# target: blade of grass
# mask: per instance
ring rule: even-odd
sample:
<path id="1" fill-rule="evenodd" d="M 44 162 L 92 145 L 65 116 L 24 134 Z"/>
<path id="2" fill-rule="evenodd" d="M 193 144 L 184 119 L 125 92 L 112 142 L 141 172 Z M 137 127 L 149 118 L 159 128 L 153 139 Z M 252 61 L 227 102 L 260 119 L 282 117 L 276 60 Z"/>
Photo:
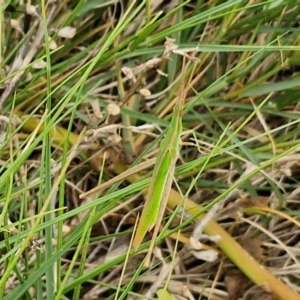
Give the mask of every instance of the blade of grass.
<path id="1" fill-rule="evenodd" d="M 41 178 L 43 178 L 42 184 L 39 189 L 40 193 L 39 200 L 39 209 L 43 209 L 43 203 L 44 197 L 48 197 L 51 193 L 52 187 L 51 164 L 51 139 L 50 132 L 47 132 L 44 136 L 43 141 L 42 162 L 45 162 L 41 167 Z M 48 95 L 51 95 L 51 72 L 50 49 L 49 42 L 48 25 L 46 13 L 46 5 L 45 0 L 42 0 L 41 5 L 42 18 L 42 22 L 44 30 L 44 42 L 45 46 L 46 56 L 47 92 Z M 48 300 L 53 296 L 57 287 L 54 281 L 55 264 L 47 269 L 46 274 L 46 296 Z M 53 226 L 48 226 L 45 230 L 45 260 L 50 259 L 53 254 L 53 241 L 54 237 L 53 234 L 54 230 Z M 51 111 L 52 107 L 52 97 L 48 96 L 46 103 L 46 111 Z M 55 206 L 56 194 L 51 200 L 46 210 L 51 211 Z M 50 114 L 47 114 L 45 121 L 46 126 L 51 122 L 51 118 Z M 45 214 L 45 221 L 49 221 L 53 218 L 53 214 Z M 42 294 L 37 297 L 43 297 Z"/>

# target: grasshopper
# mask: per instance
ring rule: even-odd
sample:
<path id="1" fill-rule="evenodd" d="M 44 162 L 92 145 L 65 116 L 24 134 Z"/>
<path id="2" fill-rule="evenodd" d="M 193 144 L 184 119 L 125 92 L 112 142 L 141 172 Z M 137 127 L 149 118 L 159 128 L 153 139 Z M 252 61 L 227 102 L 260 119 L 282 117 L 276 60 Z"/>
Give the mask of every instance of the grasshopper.
<path id="1" fill-rule="evenodd" d="M 180 137 L 182 133 L 182 119 L 184 104 L 189 87 L 184 88 L 184 76 L 185 64 L 182 65 L 182 78 L 180 86 L 179 95 L 176 100 L 171 121 L 170 124 L 166 130 L 165 135 L 161 142 L 149 188 L 147 193 L 144 207 L 136 231 L 133 242 L 133 248 L 137 249 L 142 242 L 147 232 L 154 228 L 152 239 L 144 265 L 149 268 L 151 255 L 154 249 L 156 237 L 157 237 L 167 204 L 173 180 L 176 163 L 179 156 L 180 142 Z"/>
<path id="2" fill-rule="evenodd" d="M 136 250 L 142 242 L 147 232 L 152 230 L 154 227 L 154 232 L 144 265 L 149 268 L 152 253 L 155 245 L 155 241 L 164 215 L 173 181 L 176 163 L 179 156 L 180 142 L 180 137 L 182 133 L 182 118 L 185 99 L 190 86 L 190 79 L 186 88 L 183 86 L 185 85 L 184 78 L 185 65 L 183 62 L 182 69 L 182 77 L 179 92 L 173 112 L 171 121 L 160 144 L 160 149 L 156 158 L 140 164 L 126 171 L 105 183 L 87 192 L 80 195 L 80 198 L 84 198 L 125 178 L 143 169 L 155 164 L 153 173 L 149 188 L 146 196 L 146 200 L 144 206 L 133 241 L 133 248 Z"/>

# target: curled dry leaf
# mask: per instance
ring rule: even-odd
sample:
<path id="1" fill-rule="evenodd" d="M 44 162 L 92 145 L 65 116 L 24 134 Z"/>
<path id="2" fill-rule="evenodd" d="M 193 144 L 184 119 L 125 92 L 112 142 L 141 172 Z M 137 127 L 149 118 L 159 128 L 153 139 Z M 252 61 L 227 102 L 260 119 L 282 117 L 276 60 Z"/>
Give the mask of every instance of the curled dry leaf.
<path id="1" fill-rule="evenodd" d="M 191 236 L 189 242 L 190 240 L 190 245 L 193 250 L 200 250 L 202 249 L 202 245 L 201 242 L 200 242 L 195 238 Z"/>
<path id="2" fill-rule="evenodd" d="M 53 50 L 57 49 L 57 45 L 55 41 L 50 37 L 49 38 L 49 47 L 52 51 Z"/>
<path id="3" fill-rule="evenodd" d="M 120 108 L 117 104 L 113 103 L 112 103 L 108 104 L 108 105 L 106 109 L 109 115 L 115 116 L 120 114 Z"/>
<path id="4" fill-rule="evenodd" d="M 68 26 L 61 28 L 58 32 L 58 36 L 65 38 L 73 38 L 75 36 L 76 32 L 76 28 L 69 26 Z"/>
<path id="5" fill-rule="evenodd" d="M 218 253 L 216 251 L 212 250 L 206 250 L 202 251 L 192 251 L 191 253 L 198 259 L 203 260 L 207 262 L 212 262 L 216 260 L 218 256 Z"/>
<path id="6" fill-rule="evenodd" d="M 213 235 L 208 236 L 210 241 L 217 243 L 218 242 L 221 240 L 221 236 L 217 234 Z"/>
<path id="7" fill-rule="evenodd" d="M 141 64 L 133 68 L 127 67 L 123 67 L 121 70 L 126 77 L 134 82 L 136 82 L 136 78 L 135 75 L 141 72 L 149 70 L 155 68 L 162 62 L 162 58 L 156 57 L 151 59 L 150 59 L 143 64 Z"/>
<path id="8" fill-rule="evenodd" d="M 26 10 L 27 14 L 40 18 L 40 16 L 37 12 L 35 6 L 28 4 L 27 3 Z"/>
<path id="9" fill-rule="evenodd" d="M 131 68 L 127 67 L 123 67 L 121 70 L 126 77 L 130 80 L 133 80 L 135 83 L 136 79 L 135 76 Z"/>
<path id="10" fill-rule="evenodd" d="M 43 60 L 39 60 L 32 64 L 33 69 L 42 69 L 46 67 L 46 62 Z"/>
<path id="11" fill-rule="evenodd" d="M 150 90 L 143 88 L 144 89 L 140 89 L 139 92 L 143 97 L 147 97 L 151 95 L 151 94 Z"/>
<path id="12" fill-rule="evenodd" d="M 157 67 L 160 62 L 161 64 L 162 59 L 158 57 L 154 58 L 153 58 L 147 61 L 145 64 L 141 65 L 142 66 L 145 67 L 141 70 L 145 69 L 146 70 L 152 69 Z M 139 66 L 134 69 L 138 69 L 138 67 L 141 67 Z"/>

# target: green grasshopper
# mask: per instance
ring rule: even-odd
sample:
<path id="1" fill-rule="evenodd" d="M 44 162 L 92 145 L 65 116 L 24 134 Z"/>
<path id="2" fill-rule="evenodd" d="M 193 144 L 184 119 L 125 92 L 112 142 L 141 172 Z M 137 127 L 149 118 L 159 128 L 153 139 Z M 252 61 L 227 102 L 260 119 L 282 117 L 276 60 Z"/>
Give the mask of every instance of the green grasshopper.
<path id="1" fill-rule="evenodd" d="M 151 256 L 164 214 L 167 205 L 168 199 L 172 185 L 176 163 L 179 155 L 180 142 L 180 138 L 182 131 L 182 118 L 185 99 L 189 88 L 184 88 L 184 80 L 182 79 L 178 98 L 174 108 L 172 118 L 170 124 L 166 130 L 165 136 L 161 142 L 152 177 L 149 188 L 147 193 L 146 200 L 136 231 L 133 242 L 133 248 L 137 249 L 142 242 L 147 232 L 154 228 L 154 231 L 149 249 L 145 261 L 145 266 L 149 268 Z M 184 73 L 185 67 L 183 63 L 182 72 L 182 77 L 184 78 Z"/>
<path id="2" fill-rule="evenodd" d="M 162 139 L 157 158 L 142 163 L 126 171 L 112 179 L 89 191 L 80 195 L 80 199 L 91 195 L 104 188 L 108 187 L 117 182 L 143 169 L 155 164 L 154 170 L 148 191 L 146 197 L 146 201 L 136 231 L 133 242 L 133 248 L 136 249 L 140 246 L 147 232 L 154 228 L 154 232 L 145 262 L 145 266 L 149 266 L 151 256 L 167 204 L 173 180 L 176 163 L 179 155 L 180 142 L 180 138 L 182 131 L 182 118 L 185 99 L 190 86 L 190 79 L 187 87 L 184 89 L 184 79 L 182 79 L 178 98 L 176 100 L 171 121 L 165 132 L 165 137 Z M 182 77 L 184 78 L 185 65 L 183 62 L 182 71 Z"/>

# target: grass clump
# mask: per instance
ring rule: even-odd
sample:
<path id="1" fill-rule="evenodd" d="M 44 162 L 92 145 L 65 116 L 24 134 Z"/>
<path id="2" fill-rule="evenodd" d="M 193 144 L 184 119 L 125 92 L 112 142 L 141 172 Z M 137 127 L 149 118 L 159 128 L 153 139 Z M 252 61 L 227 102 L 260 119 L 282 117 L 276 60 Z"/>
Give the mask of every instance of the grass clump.
<path id="1" fill-rule="evenodd" d="M 299 8 L 295 1 L 195 1 L 154 3 L 146 0 L 125 2 L 97 1 L 41 2 L 24 5 L 17 1 L 1 2 L 1 93 L 0 97 L 1 119 L 1 186 L 0 299 L 153 299 L 168 299 L 175 297 L 189 299 L 273 299 L 299 299 L 298 210 L 299 112 L 298 95 Z M 156 157 L 165 129 L 169 126 L 182 80 L 191 84 L 185 99 L 181 143 L 170 195 L 164 195 L 168 203 L 149 269 L 143 268 L 143 260 L 151 238 L 151 232 L 136 251 L 131 248 L 132 238 L 152 174 L 149 161 Z M 86 197 L 79 196 L 103 182 L 108 182 L 104 188 Z"/>

